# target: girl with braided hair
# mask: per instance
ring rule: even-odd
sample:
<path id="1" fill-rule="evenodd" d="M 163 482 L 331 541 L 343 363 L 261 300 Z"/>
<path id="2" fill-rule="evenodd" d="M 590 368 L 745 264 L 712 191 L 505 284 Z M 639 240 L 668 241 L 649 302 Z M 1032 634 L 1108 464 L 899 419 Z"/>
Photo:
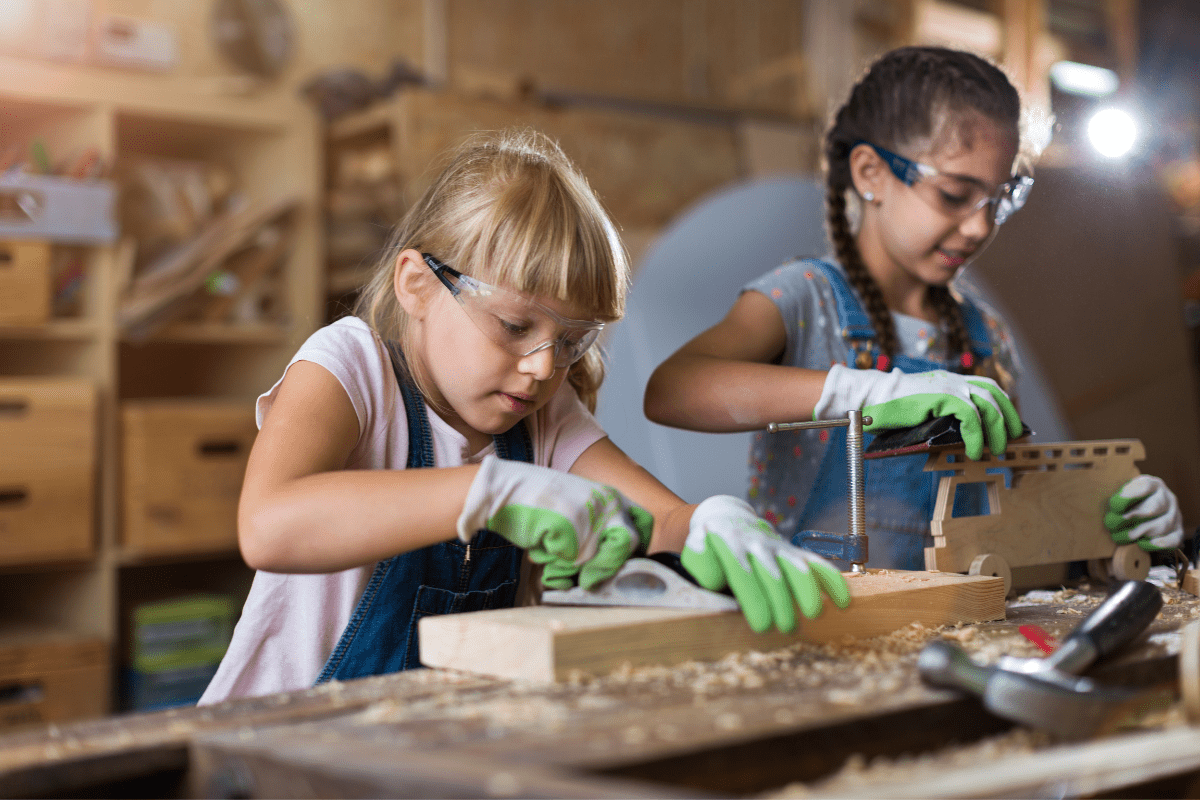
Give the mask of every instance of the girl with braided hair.
<path id="1" fill-rule="evenodd" d="M 680 348 L 653 373 L 646 389 L 645 412 L 653 422 L 714 433 L 764 429 L 771 422 L 839 419 L 856 409 L 871 419 L 867 433 L 918 425 L 934 417 L 957 416 L 968 458 L 981 459 L 985 446 L 996 455 L 1024 429 L 1011 395 L 1019 367 L 1004 322 L 954 281 L 966 264 L 985 247 L 1000 225 L 1023 205 L 1034 181 L 1020 170 L 1020 96 L 1000 69 L 975 54 L 937 47 L 906 47 L 884 54 L 855 85 L 827 131 L 824 148 L 827 219 L 833 254 L 788 262 L 746 285 L 724 319 Z M 808 530 L 845 531 L 848 527 L 845 427 L 755 435 L 751 449 L 748 497 L 755 511 L 798 545 Z M 922 570 L 939 474 L 923 472 L 923 454 L 866 461 L 865 472 L 869 566 Z M 1147 550 L 1175 547 L 1183 534 L 1176 501 L 1160 480 L 1143 478 L 1114 497 L 1106 521 L 1118 542 L 1137 540 Z M 953 515 L 986 513 L 985 497 L 959 488 Z"/>

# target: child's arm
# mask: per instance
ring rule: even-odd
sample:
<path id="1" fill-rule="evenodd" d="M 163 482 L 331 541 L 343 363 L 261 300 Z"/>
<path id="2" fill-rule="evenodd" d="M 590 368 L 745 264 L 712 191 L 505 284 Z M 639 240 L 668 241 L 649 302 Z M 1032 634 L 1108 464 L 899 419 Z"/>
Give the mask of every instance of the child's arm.
<path id="1" fill-rule="evenodd" d="M 664 362 L 652 375 L 647 387 L 644 410 L 650 420 L 686 429 L 717 432 L 761 429 L 771 422 L 843 418 L 855 408 L 873 419 L 864 431 L 915 426 L 934 416 L 957 416 L 969 459 L 980 459 L 985 444 L 996 454 L 1003 452 L 1008 440 L 1021 434 L 1021 420 L 1009 397 L 991 379 L 960 375 L 941 370 L 910 374 L 832 365 L 828 371 L 776 365 L 786 345 L 786 330 L 777 307 L 763 295 L 749 290 L 742 294 L 722 322 L 692 340 Z"/>
<path id="2" fill-rule="evenodd" d="M 778 308 L 770 299 L 755 291 L 743 292 L 722 321 L 689 341 L 653 372 L 645 392 L 644 413 L 653 422 L 687 429 L 714 432 L 731 432 L 762 429 L 772 422 L 810 420 L 823 388 L 826 372 L 778 365 L 786 343 L 786 330 Z"/>
<path id="3" fill-rule="evenodd" d="M 796 629 L 794 605 L 798 603 L 805 618 L 819 615 L 823 607 L 822 594 L 827 596 L 839 607 L 845 607 L 850 600 L 848 588 L 842 575 L 827 561 L 785 541 L 742 500 L 731 496 L 712 496 L 696 506 L 682 500 L 605 438 L 592 445 L 576 460 L 571 472 L 614 487 L 654 515 L 655 522 L 649 551 L 668 550 L 680 553 L 684 566 L 704 586 L 715 591 L 728 587 L 733 591 L 750 626 L 760 633 L 773 625 L 786 633 Z"/>
<path id="4" fill-rule="evenodd" d="M 248 463 L 238 511 L 239 542 L 244 560 L 253 568 L 279 572 L 329 572 L 365 564 L 455 537 L 457 521 L 478 465 L 432 470 L 343 470 L 359 436 L 358 421 L 348 395 L 333 375 L 315 363 L 300 361 L 290 366 L 255 442 Z"/>

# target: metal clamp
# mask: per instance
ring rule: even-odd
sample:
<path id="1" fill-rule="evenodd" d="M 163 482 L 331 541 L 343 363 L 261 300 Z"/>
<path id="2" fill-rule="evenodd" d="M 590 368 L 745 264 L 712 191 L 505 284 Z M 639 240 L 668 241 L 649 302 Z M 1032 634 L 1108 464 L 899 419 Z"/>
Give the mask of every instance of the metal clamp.
<path id="1" fill-rule="evenodd" d="M 861 560 L 851 560 L 851 572 L 864 572 L 867 559 L 867 540 L 865 528 L 865 503 L 863 445 L 863 426 L 872 424 L 872 417 L 863 417 L 860 409 L 850 410 L 846 419 L 783 423 L 770 423 L 766 428 L 770 433 L 806 429 L 848 427 L 846 445 L 849 486 L 848 506 L 849 516 L 849 532 L 845 535 L 826 532 L 820 533 L 835 539 L 845 538 L 845 546 Z"/>

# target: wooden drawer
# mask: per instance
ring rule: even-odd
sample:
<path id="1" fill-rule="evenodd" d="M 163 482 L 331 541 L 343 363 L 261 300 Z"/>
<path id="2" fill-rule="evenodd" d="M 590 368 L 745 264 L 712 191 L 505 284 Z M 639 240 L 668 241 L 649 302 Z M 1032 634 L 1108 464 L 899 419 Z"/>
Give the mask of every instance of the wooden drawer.
<path id="1" fill-rule="evenodd" d="M 96 389 L 90 382 L 76 379 L 4 378 L 0 380 L 0 490 L 0 564 L 31 563 L 91 557 L 95 548 L 94 525 L 96 470 Z"/>
<path id="2" fill-rule="evenodd" d="M 236 511 L 248 455 L 257 432 L 252 401 L 147 400 L 125 402 L 122 413 L 124 450 L 122 542 L 129 554 L 162 554 L 229 550 L 237 548 Z"/>
<path id="3" fill-rule="evenodd" d="M 110 683 L 109 646 L 103 639 L 50 632 L 6 632 L 0 634 L 0 730 L 5 732 L 29 726 L 104 716 L 109 710 Z"/>
<path id="4" fill-rule="evenodd" d="M 11 325 L 38 325 L 47 321 L 51 311 L 51 245 L 47 242 L 37 241 L 0 240 L 0 324 Z"/>

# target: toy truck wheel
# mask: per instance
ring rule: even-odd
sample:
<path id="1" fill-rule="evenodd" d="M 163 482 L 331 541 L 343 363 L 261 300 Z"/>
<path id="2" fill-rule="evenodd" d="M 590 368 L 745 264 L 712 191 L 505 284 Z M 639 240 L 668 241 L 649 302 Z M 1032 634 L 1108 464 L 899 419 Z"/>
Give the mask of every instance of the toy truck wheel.
<path id="1" fill-rule="evenodd" d="M 998 577 L 1003 578 L 1005 594 L 1007 595 L 1011 589 L 1012 583 L 1012 576 L 1011 569 L 1005 560 L 1000 556 L 988 553 L 976 556 L 969 567 L 968 574 Z"/>
<path id="2" fill-rule="evenodd" d="M 1112 557 L 1110 568 L 1112 575 L 1119 580 L 1145 580 L 1148 575 L 1151 564 L 1150 555 L 1135 544 L 1118 546 Z"/>

